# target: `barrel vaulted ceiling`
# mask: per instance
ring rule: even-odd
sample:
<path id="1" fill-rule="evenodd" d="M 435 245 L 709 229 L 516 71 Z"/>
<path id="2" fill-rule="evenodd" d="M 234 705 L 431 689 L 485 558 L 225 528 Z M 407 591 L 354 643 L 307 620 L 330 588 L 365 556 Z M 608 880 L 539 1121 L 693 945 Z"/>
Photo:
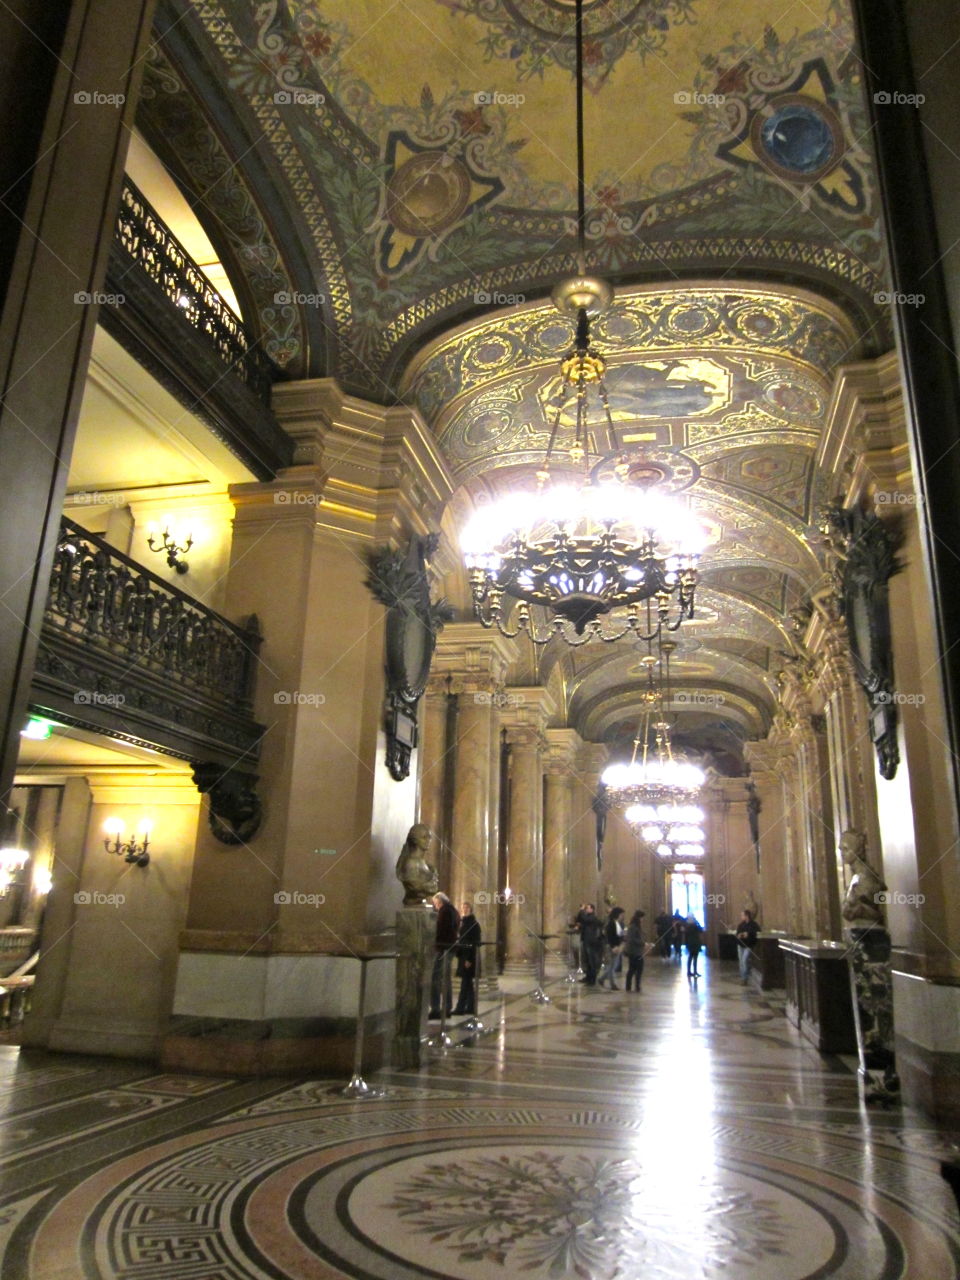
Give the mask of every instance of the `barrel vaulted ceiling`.
<path id="1" fill-rule="evenodd" d="M 196 209 L 237 291 L 245 317 L 286 377 L 335 376 L 348 391 L 381 402 L 415 404 L 434 431 L 458 485 L 455 511 L 489 499 L 530 469 L 547 443 L 546 407 L 572 330 L 547 302 L 551 285 L 574 269 L 573 4 L 568 0 L 161 0 L 137 123 Z M 720 757 L 769 726 L 789 613 L 813 590 L 821 571 L 809 535 L 823 491 L 813 462 L 836 367 L 890 346 L 883 244 L 859 64 L 846 0 L 812 0 L 787 8 L 762 0 L 585 0 L 587 266 L 617 285 L 616 303 L 594 326 L 594 341 L 606 357 L 614 430 L 591 422 L 595 451 L 657 458 L 673 484 L 695 502 L 710 533 L 698 619 L 682 628 L 675 666 L 678 693 L 703 695 L 676 706 L 680 736 Z M 570 721 L 589 738 L 619 742 L 636 722 L 637 652 L 615 645 L 541 655 L 541 675 L 560 662 Z"/>

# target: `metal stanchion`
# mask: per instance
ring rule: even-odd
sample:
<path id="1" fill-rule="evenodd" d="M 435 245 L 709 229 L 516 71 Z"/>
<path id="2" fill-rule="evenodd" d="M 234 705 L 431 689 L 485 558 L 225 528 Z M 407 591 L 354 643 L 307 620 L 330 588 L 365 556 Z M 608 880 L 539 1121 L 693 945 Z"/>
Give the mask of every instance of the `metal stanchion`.
<path id="1" fill-rule="evenodd" d="M 569 951 L 568 972 L 564 981 L 568 984 L 576 984 L 583 980 L 586 975 L 580 963 L 580 955 L 579 934 L 578 930 L 568 930 L 567 935 L 569 943 Z"/>
<path id="2" fill-rule="evenodd" d="M 452 1046 L 453 1042 L 450 1036 L 446 1034 L 448 985 L 450 981 L 449 968 L 452 948 L 448 948 L 441 954 L 440 1012 L 440 1025 L 438 1034 L 427 1038 L 427 1046 L 432 1049 L 438 1049 L 442 1052 Z"/>
<path id="3" fill-rule="evenodd" d="M 354 1057 L 353 1074 L 350 1081 L 345 1087 L 330 1091 L 340 1096 L 353 1099 L 367 1099 L 383 1097 L 389 1092 L 385 1089 L 372 1087 L 365 1082 L 362 1075 L 363 1049 L 365 1030 L 365 1008 L 367 963 L 373 959 L 381 959 L 396 958 L 396 953 L 390 952 L 359 954 L 351 953 L 361 964 L 359 1003 Z"/>
<path id="4" fill-rule="evenodd" d="M 536 935 L 540 944 L 540 949 L 538 961 L 538 980 L 536 988 L 530 994 L 530 998 L 535 1002 L 541 1004 L 550 1004 L 552 999 L 543 991 L 543 985 L 545 974 L 545 960 L 546 942 L 560 935 L 548 934 L 550 935 Z"/>

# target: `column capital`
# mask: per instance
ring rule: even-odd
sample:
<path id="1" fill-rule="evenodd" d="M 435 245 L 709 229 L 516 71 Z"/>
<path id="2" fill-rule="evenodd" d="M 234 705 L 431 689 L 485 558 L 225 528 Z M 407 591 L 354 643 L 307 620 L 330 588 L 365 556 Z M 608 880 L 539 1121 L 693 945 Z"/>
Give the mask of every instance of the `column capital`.
<path id="1" fill-rule="evenodd" d="M 506 727 L 506 740 L 511 747 L 520 748 L 534 748 L 539 752 L 545 748 L 546 740 L 541 730 L 535 726 L 527 724 L 518 724 Z"/>
<path id="2" fill-rule="evenodd" d="M 590 785 L 595 785 L 609 760 L 610 752 L 607 744 L 587 742 L 583 745 L 579 758 L 579 769 L 586 779 L 590 781 Z"/>
<path id="3" fill-rule="evenodd" d="M 432 672 L 436 674 L 450 674 L 465 681 L 481 679 L 487 682 L 484 686 L 492 691 L 502 686 L 509 668 L 516 656 L 515 644 L 496 631 L 483 628 L 480 622 L 448 623 L 439 635 L 432 665 Z"/>
<path id="4" fill-rule="evenodd" d="M 565 728 L 548 728 L 545 733 L 547 746 L 546 750 L 545 771 L 548 776 L 560 776 L 571 777 L 575 774 L 578 759 L 583 747 L 583 742 L 576 730 Z"/>
<path id="5" fill-rule="evenodd" d="M 516 730 L 530 728 L 542 737 L 548 721 L 556 713 L 555 701 L 549 691 L 539 686 L 512 686 L 504 691 L 502 722 L 508 731 L 508 740 L 513 741 L 511 735 Z"/>

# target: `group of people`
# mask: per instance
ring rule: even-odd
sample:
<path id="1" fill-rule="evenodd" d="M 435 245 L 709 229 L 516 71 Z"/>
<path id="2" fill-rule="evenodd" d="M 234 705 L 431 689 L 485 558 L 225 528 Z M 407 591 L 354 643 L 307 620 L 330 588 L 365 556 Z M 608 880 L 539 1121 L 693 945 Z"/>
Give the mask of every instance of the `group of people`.
<path id="1" fill-rule="evenodd" d="M 614 906 L 604 922 L 597 914 L 593 903 L 583 903 L 574 920 L 572 926 L 578 935 L 581 967 L 584 971 L 583 984 L 590 986 L 609 986 L 609 990 L 619 990 L 616 977 L 622 970 L 622 961 L 625 956 L 628 962 L 625 984 L 626 990 L 640 992 L 646 946 L 642 925 L 645 913 L 639 909 L 634 912 L 628 924 L 624 925 L 625 908 Z"/>
<path id="2" fill-rule="evenodd" d="M 681 962 L 683 946 L 687 947 L 687 977 L 699 978 L 699 957 L 703 947 L 704 928 L 692 912 L 685 918 L 677 909 L 672 916 L 663 911 L 654 921 L 657 933 L 656 946 L 658 954 L 666 961 L 670 959 L 672 953 L 677 964 Z"/>
<path id="3" fill-rule="evenodd" d="M 480 946 L 482 941 L 481 928 L 471 903 L 464 902 L 459 913 L 445 892 L 437 892 L 431 900 L 437 913 L 434 962 L 432 971 L 429 1018 L 435 1020 L 441 1018 L 441 1008 L 447 1016 L 457 1016 L 476 1013 L 476 981 L 479 969 Z M 452 991 L 454 976 L 459 977 L 460 983 L 457 1004 L 453 1006 Z"/>

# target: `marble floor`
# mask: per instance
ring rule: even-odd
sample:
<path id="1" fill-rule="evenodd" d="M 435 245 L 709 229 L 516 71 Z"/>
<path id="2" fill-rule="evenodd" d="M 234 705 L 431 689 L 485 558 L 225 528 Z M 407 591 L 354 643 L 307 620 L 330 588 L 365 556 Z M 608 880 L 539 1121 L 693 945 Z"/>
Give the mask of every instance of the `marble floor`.
<path id="1" fill-rule="evenodd" d="M 959 1139 L 907 1110 L 868 1111 L 859 1103 L 853 1062 L 820 1056 L 799 1038 L 777 1007 L 738 983 L 735 966 L 706 962 L 704 976 L 693 986 L 677 966 L 651 960 L 640 995 L 551 983 L 549 1005 L 531 1002 L 522 979 L 504 981 L 505 995 L 481 1008 L 485 1030 L 433 1055 L 419 1072 L 382 1072 L 370 1080 L 388 1091 L 378 1100 L 345 1101 L 335 1080 L 249 1080 L 162 1074 L 138 1064 L 1 1048 L 0 1280 L 325 1280 L 329 1277 L 599 1280 L 814 1280 L 954 1280 L 960 1272 L 960 1217 L 937 1166 Z"/>

